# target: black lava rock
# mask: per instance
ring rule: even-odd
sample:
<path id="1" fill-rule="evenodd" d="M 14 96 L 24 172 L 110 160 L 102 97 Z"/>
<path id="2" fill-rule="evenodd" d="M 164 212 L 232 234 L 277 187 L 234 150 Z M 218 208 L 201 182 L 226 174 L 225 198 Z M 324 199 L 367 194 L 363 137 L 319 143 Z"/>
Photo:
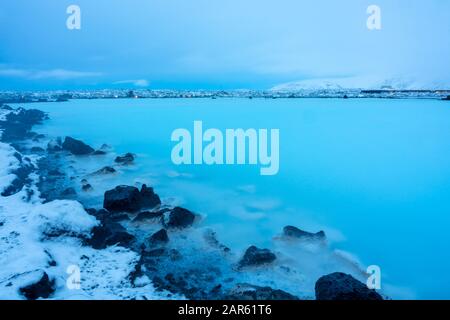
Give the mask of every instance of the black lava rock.
<path id="1" fill-rule="evenodd" d="M 35 300 L 39 298 L 43 298 L 45 299 L 50 297 L 54 293 L 55 289 L 55 279 L 50 280 L 48 274 L 44 271 L 43 275 L 39 281 L 33 284 L 23 287 L 19 289 L 20 293 L 28 300 Z"/>
<path id="2" fill-rule="evenodd" d="M 118 245 L 125 247 L 130 247 L 133 242 L 135 241 L 135 237 L 127 232 L 123 226 L 116 222 L 106 221 L 100 226 L 94 227 L 92 233 L 92 238 L 85 240 L 85 244 L 90 246 L 96 249 L 103 249 L 109 246 Z"/>
<path id="3" fill-rule="evenodd" d="M 158 195 L 154 193 L 153 188 L 149 188 L 144 184 L 140 192 L 136 187 L 128 186 L 117 186 L 115 189 L 105 192 L 104 201 L 104 208 L 112 212 L 135 212 L 147 208 L 153 208 L 161 204 L 160 199 Z"/>
<path id="4" fill-rule="evenodd" d="M 2 133 L 1 140 L 11 142 L 24 139 L 25 138 L 32 138 L 33 136 L 31 130 L 33 126 L 40 123 L 48 117 L 44 112 L 34 109 L 28 109 L 18 108 L 13 112 L 9 112 L 5 117 L 5 121 L 0 121 L 0 127 L 3 131 Z"/>
<path id="5" fill-rule="evenodd" d="M 286 237 L 299 239 L 306 240 L 325 240 L 326 238 L 324 231 L 320 231 L 316 233 L 312 233 L 301 230 L 296 227 L 292 226 L 287 226 L 283 228 L 283 235 Z"/>
<path id="6" fill-rule="evenodd" d="M 282 300 L 299 300 L 299 298 L 284 291 L 267 287 L 262 287 L 246 284 L 239 284 L 229 291 L 223 298 L 225 300 Z"/>
<path id="7" fill-rule="evenodd" d="M 322 277 L 315 283 L 315 292 L 317 300 L 384 300 L 375 290 L 370 289 L 365 285 L 350 275 L 343 273 L 337 272 Z"/>
<path id="8" fill-rule="evenodd" d="M 150 236 L 149 241 L 150 244 L 153 245 L 164 244 L 169 242 L 169 238 L 166 230 L 165 229 L 161 229 Z"/>
<path id="9" fill-rule="evenodd" d="M 97 210 L 92 208 L 88 209 L 85 209 L 87 213 L 94 216 L 100 221 L 103 223 L 113 222 L 117 222 L 127 220 L 129 220 L 129 216 L 125 213 L 115 212 L 112 213 L 104 209 Z"/>
<path id="10" fill-rule="evenodd" d="M 133 222 L 138 222 L 157 221 L 162 221 L 164 213 L 165 211 L 166 213 L 166 209 L 155 212 L 145 211 L 139 213 L 133 220 Z"/>
<path id="11" fill-rule="evenodd" d="M 105 155 L 108 153 L 105 151 L 101 150 L 97 150 L 93 152 L 92 155 Z"/>
<path id="12" fill-rule="evenodd" d="M 107 166 L 104 167 L 93 173 L 95 175 L 103 175 L 116 173 L 116 171 L 113 167 Z"/>
<path id="13" fill-rule="evenodd" d="M 105 192 L 104 199 L 104 208 L 112 212 L 117 211 L 121 211 L 134 212 L 140 210 L 140 194 L 139 190 L 135 187 L 129 186 L 118 186 L 114 189 Z"/>
<path id="14" fill-rule="evenodd" d="M 240 260 L 239 265 L 241 267 L 254 266 L 258 266 L 266 264 L 269 264 L 276 260 L 276 255 L 269 250 L 267 249 L 260 249 L 255 246 L 250 246 L 246 251 L 242 259 Z"/>
<path id="15" fill-rule="evenodd" d="M 83 142 L 70 137 L 66 137 L 62 145 L 62 149 L 68 151 L 73 154 L 76 155 L 86 155 L 90 154 L 94 152 L 94 149 Z"/>
<path id="16" fill-rule="evenodd" d="M 82 185 L 82 189 L 84 192 L 88 192 L 93 190 L 93 188 L 91 184 L 87 183 L 87 184 Z"/>
<path id="17" fill-rule="evenodd" d="M 188 227 L 192 225 L 194 223 L 195 219 L 195 214 L 194 214 L 188 210 L 180 207 L 176 207 L 170 212 L 169 217 L 169 219 L 167 223 L 167 227 L 170 228 L 179 228 L 179 229 Z"/>
<path id="18" fill-rule="evenodd" d="M 141 188 L 140 195 L 140 204 L 141 208 L 153 208 L 161 204 L 161 202 L 159 196 L 155 193 L 153 188 L 149 187 L 148 188 L 146 184 L 143 184 Z"/>
<path id="19" fill-rule="evenodd" d="M 128 165 L 134 162 L 135 158 L 135 156 L 134 155 L 130 153 L 126 153 L 125 155 L 116 157 L 115 162 L 120 164 L 127 165 Z"/>

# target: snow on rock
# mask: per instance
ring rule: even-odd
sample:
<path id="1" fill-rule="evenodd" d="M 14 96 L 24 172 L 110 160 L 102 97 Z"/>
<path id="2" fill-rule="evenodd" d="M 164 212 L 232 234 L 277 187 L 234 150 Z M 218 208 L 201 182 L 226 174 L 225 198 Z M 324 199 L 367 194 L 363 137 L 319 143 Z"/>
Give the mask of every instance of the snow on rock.
<path id="1" fill-rule="evenodd" d="M 12 172 L 20 167 L 20 162 L 14 155 L 16 152 L 16 150 L 7 144 L 0 142 L 0 193 L 12 183 L 16 177 Z"/>
<path id="2" fill-rule="evenodd" d="M 31 223 L 31 227 L 38 229 L 35 231 L 36 235 L 44 235 L 55 236 L 67 234 L 73 236 L 90 236 L 91 229 L 99 224 L 95 217 L 87 214 L 81 204 L 75 201 L 63 200 L 56 200 L 49 203 L 39 205 L 32 208 L 27 218 Z"/>

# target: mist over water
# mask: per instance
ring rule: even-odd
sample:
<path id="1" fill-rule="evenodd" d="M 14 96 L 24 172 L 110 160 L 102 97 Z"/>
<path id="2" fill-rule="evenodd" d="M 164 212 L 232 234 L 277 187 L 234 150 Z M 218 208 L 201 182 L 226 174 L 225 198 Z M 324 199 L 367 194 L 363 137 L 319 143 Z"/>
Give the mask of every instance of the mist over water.
<path id="1" fill-rule="evenodd" d="M 365 265 L 380 265 L 384 282 L 394 285 L 399 298 L 450 298 L 450 280 L 445 274 L 450 268 L 450 256 L 448 252 L 450 219 L 450 105 L 438 100 L 316 99 L 118 99 L 114 100 L 77 100 L 61 103 L 40 103 L 27 106 L 49 112 L 50 120 L 37 130 L 53 136 L 72 136 L 98 148 L 105 142 L 112 147 L 115 154 L 132 152 L 138 155 L 136 164 L 109 178 L 91 178 L 94 189 L 91 205 L 101 205 L 102 194 L 108 187 L 121 183 L 146 182 L 153 186 L 166 202 L 182 205 L 205 216 L 203 223 L 217 230 L 219 241 L 240 251 L 250 244 L 272 248 L 274 238 L 286 224 L 313 232 L 324 229 L 332 246 L 354 254 Z M 280 129 L 280 169 L 276 176 L 260 176 L 259 166 L 174 166 L 171 161 L 173 143 L 170 139 L 172 131 L 178 128 L 193 130 L 194 120 L 201 120 L 205 129 L 216 128 L 224 131 L 229 128 Z M 87 160 L 92 172 L 112 163 L 113 154 L 101 160 Z"/>

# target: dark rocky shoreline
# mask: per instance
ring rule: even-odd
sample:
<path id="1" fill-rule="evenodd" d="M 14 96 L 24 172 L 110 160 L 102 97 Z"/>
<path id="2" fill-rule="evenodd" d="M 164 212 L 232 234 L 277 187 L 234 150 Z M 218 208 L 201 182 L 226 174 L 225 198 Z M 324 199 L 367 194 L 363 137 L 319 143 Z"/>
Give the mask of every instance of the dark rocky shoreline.
<path id="1" fill-rule="evenodd" d="M 190 239 L 192 232 L 198 230 L 198 222 L 201 216 L 184 208 L 167 206 L 152 188 L 144 184 L 139 188 L 135 186 L 120 185 L 110 190 L 105 190 L 103 208 L 86 208 L 86 212 L 95 217 L 101 224 L 93 229 L 91 237 L 82 239 L 84 245 L 100 250 L 110 246 L 122 246 L 140 254 L 140 259 L 133 272 L 129 274 L 128 279 L 134 286 L 139 286 L 139 280 L 144 276 L 148 277 L 156 288 L 183 295 L 189 299 L 226 300 L 294 300 L 302 298 L 274 287 L 260 286 L 250 283 L 242 283 L 236 278 L 243 272 L 251 272 L 269 269 L 278 261 L 277 253 L 251 245 L 237 261 L 230 258 L 232 254 L 239 256 L 217 240 L 215 233 L 211 230 L 204 232 L 200 241 L 207 245 L 207 249 L 198 249 L 195 239 Z M 95 149 L 81 141 L 68 137 L 48 141 L 46 149 L 35 147 L 29 148 L 25 141 L 46 141 L 47 137 L 32 132 L 32 127 L 43 122 L 49 117 L 40 110 L 13 109 L 4 105 L 0 109 L 9 111 L 4 121 L 0 121 L 0 127 L 3 131 L 1 141 L 16 147 L 20 168 L 14 171 L 17 177 L 11 185 L 1 195 L 5 197 L 18 192 L 26 185 L 31 185 L 30 173 L 36 173 L 39 177 L 38 188 L 45 202 L 60 199 L 77 200 L 77 195 L 72 186 L 74 179 L 66 174 L 67 164 L 65 159 L 69 154 L 76 157 L 91 156 L 101 156 L 107 153 L 107 148 Z M 341 273 L 332 273 L 317 280 L 315 290 L 316 300 L 381 300 L 382 296 L 350 275 Z M 296 241 L 319 242 L 327 241 L 325 232 L 310 233 L 293 226 L 286 226 L 281 234 L 283 238 Z M 23 296 L 28 299 L 51 297 L 52 281 L 45 273 L 40 281 L 23 289 Z M 113 165 L 101 168 L 92 174 L 101 175 L 115 173 L 114 165 L 130 165 L 135 161 L 135 157 L 131 152 L 116 158 Z M 37 166 L 33 165 L 28 157 L 23 157 L 21 153 L 41 155 Z M 188 243 L 193 252 L 198 251 L 198 256 L 185 251 L 184 243 Z M 84 192 L 92 188 L 88 181 L 81 181 Z M 58 237 L 60 233 L 47 236 Z"/>

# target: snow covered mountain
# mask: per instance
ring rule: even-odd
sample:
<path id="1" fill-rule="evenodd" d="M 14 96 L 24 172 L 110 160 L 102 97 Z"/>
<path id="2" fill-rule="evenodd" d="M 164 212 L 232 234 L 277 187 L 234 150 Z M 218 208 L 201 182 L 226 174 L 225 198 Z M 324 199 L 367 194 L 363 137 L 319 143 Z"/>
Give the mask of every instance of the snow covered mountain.
<path id="1" fill-rule="evenodd" d="M 296 81 L 280 84 L 270 89 L 273 91 L 328 91 L 351 90 L 359 90 L 363 89 L 370 90 L 439 90 L 450 89 L 450 84 L 442 81 L 427 82 L 423 82 L 407 78 L 399 77 L 384 79 L 378 78 L 374 76 L 359 76 L 357 77 L 327 78 L 319 78 Z"/>

